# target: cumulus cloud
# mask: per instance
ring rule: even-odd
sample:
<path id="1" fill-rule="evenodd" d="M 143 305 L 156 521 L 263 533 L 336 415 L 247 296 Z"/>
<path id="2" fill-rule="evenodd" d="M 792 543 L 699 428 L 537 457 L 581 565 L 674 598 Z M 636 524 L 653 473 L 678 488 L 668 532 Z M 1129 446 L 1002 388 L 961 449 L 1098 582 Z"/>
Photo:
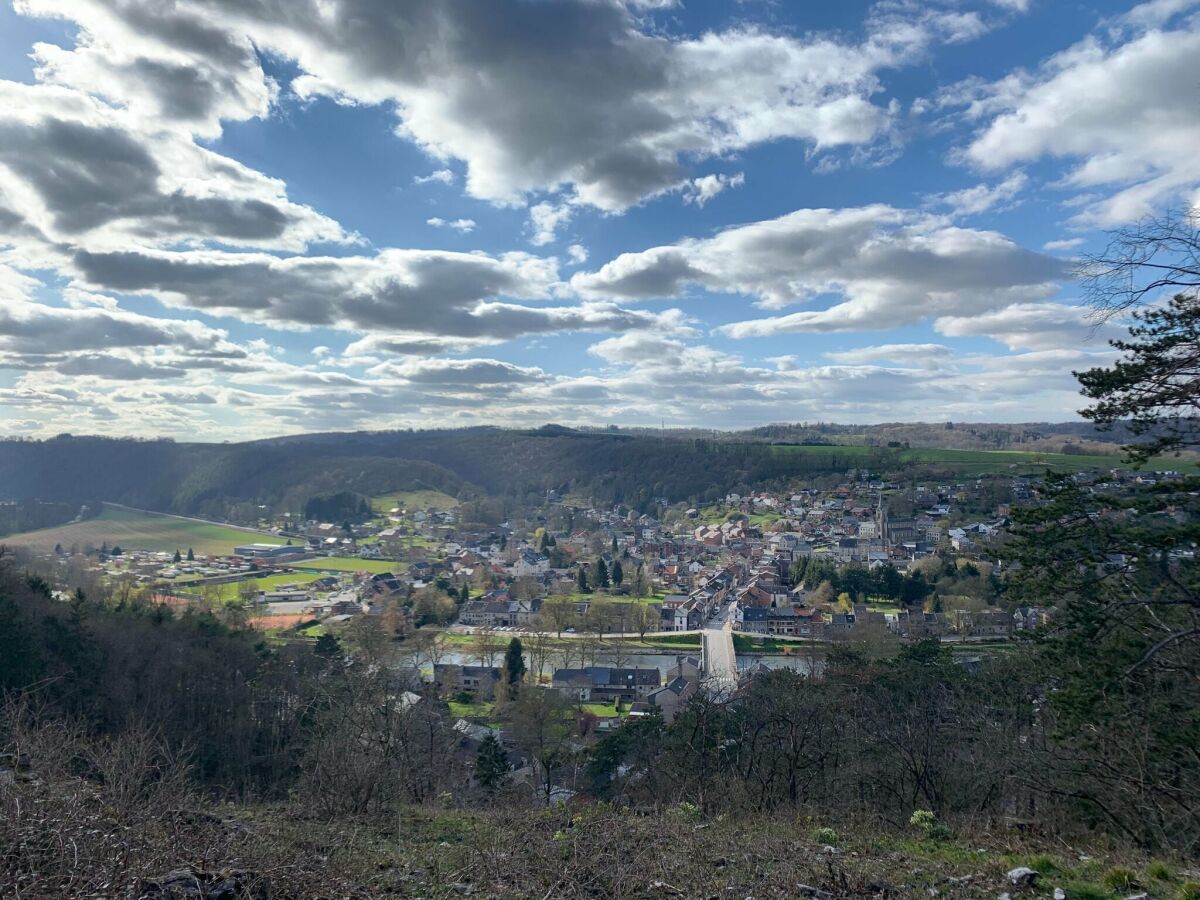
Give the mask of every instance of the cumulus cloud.
<path id="1" fill-rule="evenodd" d="M 1010 204 L 1025 187 L 1029 180 L 1023 172 L 1016 172 L 997 184 L 981 184 L 960 190 L 930 197 L 931 204 L 946 207 L 953 216 L 962 217 L 980 214 L 996 207 Z"/>
<path id="2" fill-rule="evenodd" d="M 1107 227 L 1142 217 L 1200 183 L 1200 114 L 1194 90 L 1200 78 L 1200 22 L 1192 18 L 1174 29 L 1160 28 L 1181 4 L 1150 4 L 1139 8 L 1147 14 L 1129 21 L 1150 30 L 1119 31 L 1113 43 L 1093 36 L 1048 59 L 1036 72 L 1017 72 L 997 82 L 964 86 L 953 100 L 967 104 L 967 116 L 984 124 L 964 152 L 965 159 L 982 169 L 994 171 L 1048 157 L 1064 159 L 1072 165 L 1061 185 L 1085 195 L 1103 190 L 1099 197 L 1084 197 L 1078 221 Z"/>
<path id="3" fill-rule="evenodd" d="M 687 38 L 670 37 L 642 21 L 634 8 L 617 0 L 564 0 L 554 3 L 459 0 L 399 4 L 381 0 L 194 0 L 165 6 L 146 0 L 21 0 L 22 13 L 67 18 L 82 27 L 76 47 L 40 47 L 42 78 L 75 87 L 104 83 L 113 99 L 154 117 L 174 116 L 200 133 L 214 134 L 218 121 L 263 115 L 276 93 L 254 52 L 257 47 L 293 60 L 303 72 L 291 85 L 300 97 L 328 96 L 345 103 L 391 104 L 398 117 L 398 132 L 437 159 L 463 161 L 470 194 L 501 203 L 519 202 L 529 193 L 566 187 L 581 202 L 614 212 L 675 186 L 685 178 L 684 160 L 716 156 L 780 138 L 802 141 L 815 150 L 871 144 L 887 133 L 893 113 L 881 95 L 880 70 L 910 63 L 935 42 L 970 40 L 990 27 L 986 16 L 946 4 L 878 3 L 861 42 L 820 35 L 793 37 L 744 26 Z"/>
<path id="4" fill-rule="evenodd" d="M 454 174 L 451 169 L 443 168 L 424 176 L 413 176 L 413 183 L 418 185 L 430 183 L 438 183 L 446 185 L 454 184 L 455 178 Z"/>
<path id="5" fill-rule="evenodd" d="M 973 316 L 946 316 L 935 319 L 934 328 L 947 337 L 983 336 L 991 338 L 1014 350 L 1049 350 L 1087 346 L 1104 347 L 1109 340 L 1127 336 L 1126 323 L 1112 320 L 1097 322 L 1093 311 L 1085 307 L 1048 302 L 1018 304 Z"/>
<path id="6" fill-rule="evenodd" d="M 920 344 L 908 343 L 906 344 L 890 344 L 867 346 L 848 350 L 827 352 L 825 356 L 837 363 L 848 365 L 858 365 L 883 361 L 913 366 L 934 367 L 955 354 L 947 345 L 928 343 Z"/>
<path id="7" fill-rule="evenodd" d="M 1070 238 L 1047 241 L 1043 246 L 1043 250 L 1050 252 L 1057 252 L 1074 250 L 1086 243 L 1084 238 Z"/>
<path id="8" fill-rule="evenodd" d="M 847 209 L 805 209 L 774 219 L 727 229 L 714 236 L 622 255 L 595 272 L 574 275 L 570 284 L 584 296 L 677 297 L 693 285 L 711 291 L 752 296 L 764 307 L 777 308 L 827 295 L 843 298 L 826 309 L 729 324 L 719 330 L 734 337 L 764 336 L 787 331 L 841 331 L 895 327 L 964 310 L 993 308 L 1050 294 L 1066 271 L 1062 262 L 1021 248 L 997 232 L 959 228 L 886 205 Z"/>
<path id="9" fill-rule="evenodd" d="M 464 234 L 469 233 L 475 229 L 477 223 L 473 220 L 468 218 L 461 218 L 453 220 L 449 220 L 439 217 L 432 217 L 426 220 L 428 225 L 439 228 L 450 228 Z"/>
<path id="10" fill-rule="evenodd" d="M 702 207 L 710 200 L 726 190 L 742 186 L 745 182 L 745 174 L 740 172 L 731 176 L 722 174 L 712 174 L 693 179 L 683 187 L 683 195 L 685 202 L 694 204 Z"/>
<path id="11" fill-rule="evenodd" d="M 454 338 L 483 338 L 498 341 L 530 334 L 579 330 L 622 330 L 651 327 L 661 320 L 653 313 L 622 308 L 610 301 L 585 302 L 569 306 L 532 306 L 512 301 L 543 300 L 553 295 L 558 282 L 554 261 L 516 252 L 498 256 L 444 251 L 386 250 L 370 257 L 289 257 L 216 251 L 76 253 L 71 262 L 81 281 L 97 289 L 154 295 L 165 303 L 287 327 L 323 326 L 354 330 L 413 333 Z"/>
<path id="12" fill-rule="evenodd" d="M 157 245 L 186 241 L 218 240 L 228 244 L 299 250 L 313 242 L 348 240 L 337 223 L 287 198 L 284 184 L 194 144 L 187 136 L 139 130 L 125 113 L 63 88 L 0 82 L 0 206 L 44 240 L 96 246 Z M 3 231 L 20 231 L 15 222 Z"/>

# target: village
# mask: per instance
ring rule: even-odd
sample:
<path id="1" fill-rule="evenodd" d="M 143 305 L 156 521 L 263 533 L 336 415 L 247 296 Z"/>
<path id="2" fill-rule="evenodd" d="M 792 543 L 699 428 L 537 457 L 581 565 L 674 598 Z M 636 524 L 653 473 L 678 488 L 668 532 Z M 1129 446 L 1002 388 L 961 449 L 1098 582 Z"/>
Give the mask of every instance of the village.
<path id="1" fill-rule="evenodd" d="M 302 522 L 284 516 L 257 541 L 233 547 L 229 554 L 197 556 L 189 547 L 166 553 L 104 545 L 85 554 L 86 563 L 116 597 L 148 592 L 153 602 L 178 609 L 200 606 L 286 641 L 380 632 L 397 647 L 436 644 L 413 667 L 444 696 L 491 703 L 502 674 L 493 661 L 507 638 L 542 642 L 534 678 L 583 702 L 637 715 L 657 709 L 668 717 L 707 679 L 732 685 L 759 669 L 783 666 L 813 672 L 822 649 L 839 642 L 874 644 L 933 639 L 982 650 L 1049 621 L 1050 609 L 1001 604 L 1003 546 L 1013 503 L 1037 502 L 1036 479 L 992 476 L 950 483 L 887 483 L 867 471 L 852 470 L 832 484 L 727 496 L 703 509 L 655 498 L 657 516 L 620 506 L 598 507 L 548 492 L 542 505 L 490 525 L 467 520 L 474 509 L 435 491 L 396 496 L 360 523 Z M 1073 477 L 1089 491 L 1110 492 L 1149 478 L 1170 478 L 1115 469 L 1102 477 L 1087 471 Z M 58 555 L 80 558 L 59 546 Z"/>

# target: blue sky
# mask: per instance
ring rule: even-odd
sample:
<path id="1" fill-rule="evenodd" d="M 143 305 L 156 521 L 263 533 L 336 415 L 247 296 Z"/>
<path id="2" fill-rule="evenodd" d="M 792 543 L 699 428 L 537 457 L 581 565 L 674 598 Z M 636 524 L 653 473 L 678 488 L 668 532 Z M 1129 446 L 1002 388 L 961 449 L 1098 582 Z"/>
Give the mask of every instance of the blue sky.
<path id="1" fill-rule="evenodd" d="M 834 4 L 637 0 L 446 0 L 410 5 L 381 0 L 20 0 L 0 8 L 0 433 L 39 435 L 68 431 L 229 440 L 314 430 L 504 424 L 667 424 L 727 428 L 786 421 L 1067 420 L 1081 404 L 1071 371 L 1109 362 L 1118 320 L 1096 328 L 1070 275 L 1077 255 L 1103 246 L 1105 232 L 1144 216 L 1195 204 L 1200 171 L 1200 2 L 1052 3 L 1047 0 L 892 0 Z"/>

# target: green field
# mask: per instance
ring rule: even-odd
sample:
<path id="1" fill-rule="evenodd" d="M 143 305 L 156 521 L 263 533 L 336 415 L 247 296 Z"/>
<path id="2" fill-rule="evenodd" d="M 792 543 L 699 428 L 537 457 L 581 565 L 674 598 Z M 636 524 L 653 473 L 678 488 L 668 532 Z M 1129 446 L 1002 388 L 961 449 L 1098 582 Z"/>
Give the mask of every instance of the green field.
<path id="1" fill-rule="evenodd" d="M 870 461 L 881 463 L 942 465 L 962 475 L 1005 474 L 1038 474 L 1047 469 L 1069 472 L 1090 469 L 1107 469 L 1124 466 L 1120 455 L 1082 455 L 1014 450 L 969 450 L 921 448 L 913 449 L 899 449 L 861 446 L 775 445 L 777 452 L 844 457 L 848 467 Z M 1145 468 L 1151 471 L 1175 470 L 1191 473 L 1198 471 L 1197 463 L 1171 458 L 1162 458 L 1147 463 Z"/>
<path id="2" fill-rule="evenodd" d="M 257 590 L 268 591 L 278 590 L 280 586 L 288 584 L 305 585 L 324 577 L 321 573 L 297 572 L 272 575 L 244 581 L 220 583 L 214 586 L 218 589 L 217 598 L 222 601 L 231 601 L 239 598 L 242 585 L 248 582 Z M 204 593 L 206 587 L 202 584 L 188 584 L 177 587 L 178 593 L 199 595 Z"/>
<path id="3" fill-rule="evenodd" d="M 190 546 L 197 555 L 230 555 L 236 545 L 251 543 L 282 544 L 282 540 L 273 535 L 219 524 L 106 505 L 100 515 L 86 521 L 5 537 L 4 542 L 13 545 L 32 546 L 50 549 L 59 544 L 69 550 L 73 545 L 82 550 L 89 546 L 98 548 L 105 543 L 110 547 L 118 545 L 125 550 L 141 550 L 172 553 L 177 549 L 185 553 Z"/>
<path id="4" fill-rule="evenodd" d="M 356 557 L 338 557 L 334 556 L 310 559 L 291 564 L 293 568 L 312 571 L 337 572 L 350 572 L 363 571 L 371 573 L 382 573 L 387 572 L 398 573 L 406 570 L 409 565 L 405 562 L 363 559 Z"/>
<path id="5" fill-rule="evenodd" d="M 438 509 L 450 509 L 458 507 L 461 503 L 456 499 L 440 491 L 430 490 L 415 490 L 387 494 L 371 498 L 372 509 L 378 513 L 385 513 L 391 509 L 398 507 L 412 511 L 418 509 L 422 510 L 432 507 Z"/>

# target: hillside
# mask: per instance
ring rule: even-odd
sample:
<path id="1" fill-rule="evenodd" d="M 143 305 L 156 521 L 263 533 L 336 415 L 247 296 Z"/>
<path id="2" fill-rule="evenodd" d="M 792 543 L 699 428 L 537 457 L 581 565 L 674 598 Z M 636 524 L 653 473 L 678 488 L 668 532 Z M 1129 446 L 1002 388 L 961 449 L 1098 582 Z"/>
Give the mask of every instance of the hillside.
<path id="1" fill-rule="evenodd" d="M 1111 455 L 1031 449 L 998 450 L 794 443 L 756 432 L 710 438 L 611 431 L 577 431 L 550 427 L 531 431 L 482 428 L 436 431 L 318 434 L 236 444 L 196 444 L 64 436 L 45 441 L 0 441 L 0 499 L 43 501 L 68 505 L 100 500 L 146 509 L 234 521 L 256 521 L 260 510 L 300 512 L 313 495 L 345 491 L 376 499 L 390 495 L 460 499 L 484 493 L 510 497 L 540 497 L 548 489 L 642 508 L 658 496 L 704 504 L 732 490 L 745 490 L 795 477 L 838 476 L 855 467 L 885 475 L 909 472 L 916 465 L 935 477 L 966 477 L 985 473 L 1037 474 L 1047 469 L 1107 468 L 1121 463 L 1114 444 L 1090 444 L 1089 448 L 1114 449 Z M 1192 462 L 1169 459 L 1154 467 L 1195 469 Z"/>
<path id="2" fill-rule="evenodd" d="M 247 543 L 283 544 L 282 540 L 273 535 L 259 531 L 115 506 L 106 505 L 99 515 L 82 521 L 6 537 L 4 543 L 49 549 L 60 543 L 65 549 L 107 546 L 169 553 L 190 548 L 197 554 L 229 554 L 235 545 Z"/>

